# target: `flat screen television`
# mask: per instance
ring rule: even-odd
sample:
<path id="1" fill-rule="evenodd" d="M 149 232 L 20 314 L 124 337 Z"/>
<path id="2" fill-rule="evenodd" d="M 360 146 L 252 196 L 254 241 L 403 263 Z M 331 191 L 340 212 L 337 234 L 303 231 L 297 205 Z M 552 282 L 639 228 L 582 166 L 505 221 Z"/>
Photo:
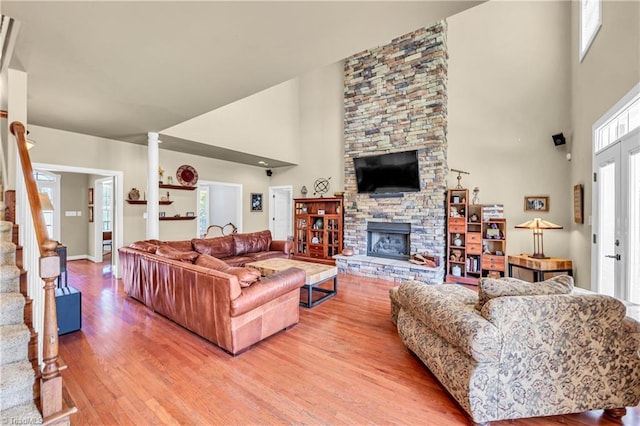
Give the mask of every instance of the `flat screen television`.
<path id="1" fill-rule="evenodd" d="M 382 193 L 415 192 L 420 191 L 420 183 L 418 154 L 417 150 L 361 157 L 353 158 L 355 169 L 358 193 Z"/>

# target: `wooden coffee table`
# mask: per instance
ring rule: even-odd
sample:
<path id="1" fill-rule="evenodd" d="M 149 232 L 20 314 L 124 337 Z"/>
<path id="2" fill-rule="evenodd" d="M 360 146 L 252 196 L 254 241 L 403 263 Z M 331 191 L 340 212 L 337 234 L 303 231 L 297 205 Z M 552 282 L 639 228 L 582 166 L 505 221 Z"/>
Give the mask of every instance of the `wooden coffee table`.
<path id="1" fill-rule="evenodd" d="M 306 301 L 301 301 L 300 306 L 310 308 L 336 295 L 337 293 L 337 267 L 328 265 L 314 263 L 282 258 L 274 258 L 270 259 L 248 263 L 245 265 L 258 269 L 263 276 L 268 276 L 276 272 L 284 270 L 293 267 L 304 270 L 306 274 L 306 279 L 302 289 L 306 291 Z M 329 289 L 318 287 L 320 284 L 333 279 L 333 288 Z M 319 298 L 313 301 L 313 292 L 324 294 Z"/>

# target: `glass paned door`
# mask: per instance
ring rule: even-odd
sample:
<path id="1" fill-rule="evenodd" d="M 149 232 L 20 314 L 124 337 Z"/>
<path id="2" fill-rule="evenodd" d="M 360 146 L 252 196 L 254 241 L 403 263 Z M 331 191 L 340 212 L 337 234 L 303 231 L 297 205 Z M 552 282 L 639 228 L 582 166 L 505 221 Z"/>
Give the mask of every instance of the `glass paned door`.
<path id="1" fill-rule="evenodd" d="M 629 219 L 630 217 L 628 234 L 629 238 L 628 259 L 628 276 L 627 280 L 629 283 L 629 300 L 635 303 L 640 303 L 640 149 L 629 155 Z"/>
<path id="2" fill-rule="evenodd" d="M 597 154 L 595 158 L 597 179 L 594 185 L 594 223 L 595 245 L 593 261 L 596 285 L 596 291 L 636 303 L 640 303 L 640 129 L 636 129 Z"/>
<path id="3" fill-rule="evenodd" d="M 618 209 L 616 205 L 616 197 L 615 197 L 617 185 L 616 178 L 616 173 L 618 161 L 615 150 L 611 150 L 606 157 L 602 159 L 597 172 L 598 212 L 597 224 L 598 232 L 596 237 L 597 247 L 597 256 L 599 260 L 599 266 L 597 275 L 598 293 L 614 296 L 615 294 L 616 272 L 615 274 L 616 265 L 615 254 L 617 236 L 615 226 L 617 221 L 616 217 Z"/>

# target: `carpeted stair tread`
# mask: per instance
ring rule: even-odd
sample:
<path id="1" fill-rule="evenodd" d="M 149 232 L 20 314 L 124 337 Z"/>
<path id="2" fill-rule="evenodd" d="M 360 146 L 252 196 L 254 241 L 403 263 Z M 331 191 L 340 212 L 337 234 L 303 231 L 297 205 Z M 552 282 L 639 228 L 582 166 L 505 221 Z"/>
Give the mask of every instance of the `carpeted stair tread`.
<path id="1" fill-rule="evenodd" d="M 25 297 L 20 293 L 0 293 L 0 326 L 18 324 L 24 322 L 24 315 Z"/>
<path id="2" fill-rule="evenodd" d="M 6 242 L 2 241 L 0 244 L 0 265 L 11 265 L 15 264 L 16 254 L 16 245 L 10 242 Z"/>
<path id="3" fill-rule="evenodd" d="M 27 326 L 24 323 L 20 324 L 0 326 L 0 365 L 10 364 L 28 358 L 28 346 L 31 334 Z"/>
<path id="4" fill-rule="evenodd" d="M 17 424 L 32 425 L 42 424 L 43 420 L 41 415 L 33 401 L 11 407 L 0 411 L 0 424 L 3 425 L 18 425 Z"/>
<path id="5" fill-rule="evenodd" d="M 0 366 L 0 411 L 13 406 L 23 404 L 33 400 L 33 386 L 35 375 L 32 365 L 28 360 Z"/>
<path id="6" fill-rule="evenodd" d="M 0 265 L 0 293 L 11 293 L 20 291 L 20 276 L 21 270 L 14 265 Z"/>

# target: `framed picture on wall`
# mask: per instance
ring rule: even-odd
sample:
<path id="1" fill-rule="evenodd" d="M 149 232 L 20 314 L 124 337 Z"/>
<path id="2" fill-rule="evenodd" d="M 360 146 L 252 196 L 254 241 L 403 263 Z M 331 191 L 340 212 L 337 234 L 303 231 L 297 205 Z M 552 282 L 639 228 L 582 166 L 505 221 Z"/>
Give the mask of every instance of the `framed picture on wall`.
<path id="1" fill-rule="evenodd" d="M 250 198 L 251 206 L 251 211 L 254 212 L 261 212 L 263 209 L 263 194 L 261 193 L 251 193 L 251 200 Z"/>
<path id="2" fill-rule="evenodd" d="M 545 212 L 549 211 L 549 196 L 525 196 L 524 203 L 524 211 L 532 211 Z"/>
<path id="3" fill-rule="evenodd" d="M 88 203 L 89 205 L 93 205 L 94 203 L 94 188 L 89 188 L 88 191 Z"/>
<path id="4" fill-rule="evenodd" d="M 580 224 L 584 223 L 583 210 L 584 212 L 583 191 L 583 184 L 576 184 L 573 189 L 574 218 L 574 222 Z"/>
<path id="5" fill-rule="evenodd" d="M 89 206 L 88 209 L 88 222 L 92 223 L 93 221 L 94 223 L 94 210 L 93 206 Z"/>

